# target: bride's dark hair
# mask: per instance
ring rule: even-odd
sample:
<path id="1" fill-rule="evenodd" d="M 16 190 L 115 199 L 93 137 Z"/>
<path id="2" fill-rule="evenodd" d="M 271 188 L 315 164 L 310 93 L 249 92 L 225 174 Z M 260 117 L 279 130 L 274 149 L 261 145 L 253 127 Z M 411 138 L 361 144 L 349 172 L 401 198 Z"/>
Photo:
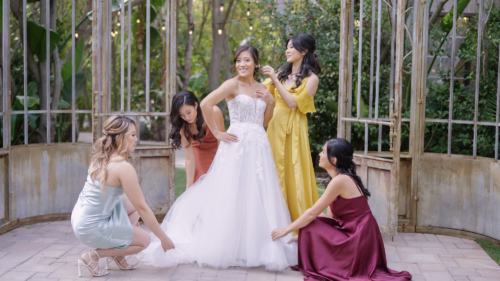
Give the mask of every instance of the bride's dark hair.
<path id="1" fill-rule="evenodd" d="M 299 71 L 296 76 L 296 80 L 294 89 L 298 88 L 301 84 L 304 79 L 309 76 L 313 73 L 316 74 L 320 73 L 321 70 L 319 57 L 314 52 L 316 48 L 316 40 L 311 36 L 307 34 L 300 34 L 290 37 L 286 43 L 287 47 L 290 40 L 292 42 L 293 48 L 301 52 L 307 51 L 304 57 Z M 278 75 L 278 80 L 282 82 L 286 81 L 288 77 L 292 72 L 293 63 L 288 63 L 284 68 Z"/>
<path id="2" fill-rule="evenodd" d="M 340 174 L 344 174 L 349 176 L 353 178 L 356 183 L 360 188 L 362 192 L 365 197 L 369 197 L 371 194 L 365 187 L 362 182 L 360 177 L 356 174 L 356 170 L 357 166 L 353 161 L 353 157 L 354 149 L 350 143 L 346 140 L 342 138 L 333 138 L 327 141 L 327 156 L 328 160 L 337 170 Z M 337 159 L 336 166 L 331 159 L 335 157 Z"/>
<path id="3" fill-rule="evenodd" d="M 230 69 L 231 73 L 235 70 L 236 66 L 236 61 L 238 57 L 242 52 L 247 51 L 249 52 L 252 57 L 255 64 L 255 67 L 253 75 L 255 79 L 256 78 L 258 77 L 259 67 L 259 55 L 258 50 L 254 47 L 250 45 L 245 44 L 238 47 L 233 57 L 232 62 L 233 63 Z"/>
<path id="4" fill-rule="evenodd" d="M 192 91 L 182 91 L 177 93 L 172 100 L 172 107 L 170 115 L 170 121 L 172 125 L 171 132 L 169 136 L 172 141 L 172 146 L 175 150 L 181 148 L 181 138 L 180 131 L 184 126 L 184 135 L 191 145 L 191 134 L 188 128 L 189 123 L 184 120 L 180 117 L 179 111 L 181 107 L 185 105 L 189 105 L 195 107 L 197 104 L 196 112 L 197 110 L 196 125 L 198 131 L 197 135 L 192 137 L 196 140 L 200 140 L 204 137 L 204 133 L 202 127 L 204 120 L 199 101 Z"/>

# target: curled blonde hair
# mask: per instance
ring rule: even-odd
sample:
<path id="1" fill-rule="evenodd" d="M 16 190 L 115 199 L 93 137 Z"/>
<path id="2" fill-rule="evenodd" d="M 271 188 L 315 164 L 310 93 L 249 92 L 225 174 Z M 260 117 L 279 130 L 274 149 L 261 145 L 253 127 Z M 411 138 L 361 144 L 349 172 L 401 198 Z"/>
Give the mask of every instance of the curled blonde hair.
<path id="1" fill-rule="evenodd" d="M 137 126 L 136 125 L 135 121 L 129 117 L 114 115 L 105 121 L 103 128 L 103 136 L 97 139 L 93 147 L 93 150 L 90 161 L 93 169 L 90 173 L 91 180 L 97 180 L 96 176 L 102 172 L 104 172 L 103 176 L 99 179 L 100 188 L 102 193 L 105 193 L 104 184 L 107 181 L 108 171 L 107 167 L 109 163 L 111 155 L 116 152 L 125 159 L 128 159 L 127 145 L 126 138 L 128 132 L 131 125 Z M 93 181 L 93 187 L 96 183 Z"/>

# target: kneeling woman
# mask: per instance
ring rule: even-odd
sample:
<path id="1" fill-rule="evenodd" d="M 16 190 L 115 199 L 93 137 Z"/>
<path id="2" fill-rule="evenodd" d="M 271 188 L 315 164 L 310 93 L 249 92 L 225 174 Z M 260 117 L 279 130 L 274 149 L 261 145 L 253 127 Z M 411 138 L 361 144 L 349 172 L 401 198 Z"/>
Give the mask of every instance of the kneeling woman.
<path id="1" fill-rule="evenodd" d="M 384 246 L 379 227 L 368 205 L 367 198 L 370 194 L 356 174 L 356 164 L 352 161 L 354 148 L 346 139 L 335 138 L 330 140 L 323 146 L 323 150 L 320 155 L 320 166 L 326 169 L 332 179 L 320 199 L 298 219 L 284 229 L 275 229 L 272 233 L 273 240 L 280 238 L 300 228 L 299 235 L 290 241 L 298 241 L 299 253 L 298 265 L 294 267 L 306 275 L 304 280 L 325 280 L 346 281 L 350 280 L 391 281 L 411 280 L 412 276 L 407 271 L 397 272 L 388 268 L 386 259 Z M 328 207 L 327 214 L 321 212 Z"/>
<path id="2" fill-rule="evenodd" d="M 150 242 L 150 236 L 147 231 L 139 227 L 138 221 L 141 216 L 146 225 L 161 241 L 161 245 L 164 251 L 174 248 L 174 244 L 161 228 L 154 214 L 145 201 L 134 167 L 126 161 L 129 153 L 134 151 L 137 138 L 137 132 L 135 122 L 130 118 L 122 116 L 111 116 L 104 124 L 102 137 L 98 139 L 94 145 L 87 180 L 71 215 L 71 224 L 77 238 L 83 243 L 95 249 L 83 254 L 78 261 L 78 275 L 81 276 L 80 266 L 86 266 L 94 276 L 103 276 L 108 274 L 107 270 L 99 268 L 99 259 L 110 257 L 117 264 L 120 269 L 129 270 L 136 268 L 126 262 L 125 256 L 138 253 L 147 247 Z"/>
<path id="3" fill-rule="evenodd" d="M 178 150 L 183 145 L 186 157 L 185 163 L 186 179 L 186 190 L 203 175 L 206 174 L 212 163 L 218 148 L 219 142 L 207 126 L 201 111 L 200 103 L 196 96 L 191 91 L 181 91 L 175 95 L 172 101 L 171 121 L 172 129 L 170 136 L 173 148 Z M 213 106 L 213 112 L 217 126 L 220 131 L 225 132 L 223 116 L 221 111 L 217 106 Z"/>

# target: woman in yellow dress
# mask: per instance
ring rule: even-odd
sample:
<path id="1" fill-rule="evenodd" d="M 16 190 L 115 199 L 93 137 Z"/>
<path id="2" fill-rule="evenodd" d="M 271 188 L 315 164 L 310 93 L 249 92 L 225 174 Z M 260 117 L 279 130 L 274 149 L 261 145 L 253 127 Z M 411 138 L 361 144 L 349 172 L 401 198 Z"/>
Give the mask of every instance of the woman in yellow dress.
<path id="1" fill-rule="evenodd" d="M 318 56 L 314 53 L 316 46 L 315 38 L 304 33 L 290 37 L 287 41 L 286 57 L 288 63 L 281 72 L 276 75 L 274 69 L 269 66 L 263 67 L 262 72 L 270 77 L 263 83 L 275 97 L 275 106 L 273 116 L 268 126 L 267 132 L 273 153 L 284 197 L 289 209 L 292 221 L 298 218 L 318 200 L 318 194 L 315 176 L 313 167 L 309 142 L 307 113 L 315 113 L 314 96 L 318 88 L 319 80 L 317 74 L 321 71 Z"/>

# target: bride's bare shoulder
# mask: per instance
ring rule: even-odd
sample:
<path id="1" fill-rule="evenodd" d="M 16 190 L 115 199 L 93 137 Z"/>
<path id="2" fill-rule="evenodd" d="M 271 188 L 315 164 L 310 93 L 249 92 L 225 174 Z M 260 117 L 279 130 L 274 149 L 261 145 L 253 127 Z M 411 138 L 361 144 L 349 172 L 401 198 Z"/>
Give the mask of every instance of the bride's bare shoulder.
<path id="1" fill-rule="evenodd" d="M 223 83 L 223 85 L 228 86 L 234 87 L 238 85 L 238 81 L 237 76 L 232 78 L 231 78 L 227 80 Z"/>

